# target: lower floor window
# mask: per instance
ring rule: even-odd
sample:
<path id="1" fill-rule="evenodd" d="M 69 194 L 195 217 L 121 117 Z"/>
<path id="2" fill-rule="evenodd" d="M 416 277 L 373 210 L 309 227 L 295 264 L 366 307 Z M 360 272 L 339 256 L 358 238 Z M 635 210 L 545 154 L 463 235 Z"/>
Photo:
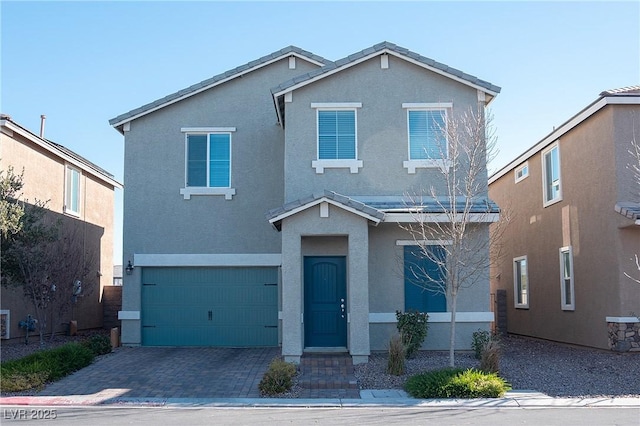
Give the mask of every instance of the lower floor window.
<path id="1" fill-rule="evenodd" d="M 523 256 L 514 259 L 513 267 L 514 269 L 514 290 L 515 308 L 528 308 L 529 304 L 528 295 L 529 295 L 528 282 L 528 276 L 527 257 Z"/>
<path id="2" fill-rule="evenodd" d="M 575 304 L 574 283 L 573 274 L 573 263 L 572 248 L 570 246 L 566 247 L 560 248 L 560 258 L 561 302 L 561 306 L 563 310 L 575 310 Z"/>
<path id="3" fill-rule="evenodd" d="M 434 245 L 426 247 L 426 252 L 419 246 L 404 246 L 405 311 L 414 310 L 422 312 L 447 312 L 446 295 L 446 277 L 444 267 L 444 262 L 446 258 L 446 252 L 443 247 Z"/>

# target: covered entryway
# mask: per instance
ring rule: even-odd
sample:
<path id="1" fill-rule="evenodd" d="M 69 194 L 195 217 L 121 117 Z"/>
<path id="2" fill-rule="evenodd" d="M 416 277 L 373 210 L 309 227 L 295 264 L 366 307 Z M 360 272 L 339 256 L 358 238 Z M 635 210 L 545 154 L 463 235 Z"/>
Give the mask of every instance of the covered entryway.
<path id="1" fill-rule="evenodd" d="M 318 256 L 306 256 L 304 260 L 304 298 L 305 302 L 304 317 L 304 325 L 305 347 L 323 347 L 346 348 L 347 344 L 346 263 L 345 257 L 339 256 L 330 257 Z"/>
<path id="2" fill-rule="evenodd" d="M 148 267 L 142 269 L 142 346 L 194 346 L 245 347 L 278 346 L 278 269 L 273 267 Z"/>

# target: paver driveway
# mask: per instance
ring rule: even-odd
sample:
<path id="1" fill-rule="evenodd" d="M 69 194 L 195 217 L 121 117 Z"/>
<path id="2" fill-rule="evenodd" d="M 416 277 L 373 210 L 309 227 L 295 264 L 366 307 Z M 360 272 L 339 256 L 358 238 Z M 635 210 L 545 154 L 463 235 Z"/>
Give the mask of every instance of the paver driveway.
<path id="1" fill-rule="evenodd" d="M 279 348 L 211 348 L 123 347 L 110 354 L 99 359 L 91 365 L 44 388 L 38 395 L 43 396 L 87 395 L 108 391 L 122 398 L 255 398 L 260 397 L 258 385 L 271 360 L 280 354 Z"/>

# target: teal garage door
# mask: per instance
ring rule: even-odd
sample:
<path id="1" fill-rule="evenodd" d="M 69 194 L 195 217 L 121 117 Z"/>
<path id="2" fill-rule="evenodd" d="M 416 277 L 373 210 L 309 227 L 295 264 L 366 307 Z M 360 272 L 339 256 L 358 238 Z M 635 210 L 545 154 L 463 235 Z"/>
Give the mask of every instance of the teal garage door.
<path id="1" fill-rule="evenodd" d="M 147 346 L 198 346 L 243 347 L 278 346 L 278 320 L 277 295 L 278 269 L 273 267 L 204 268 L 142 268 L 142 345 Z"/>

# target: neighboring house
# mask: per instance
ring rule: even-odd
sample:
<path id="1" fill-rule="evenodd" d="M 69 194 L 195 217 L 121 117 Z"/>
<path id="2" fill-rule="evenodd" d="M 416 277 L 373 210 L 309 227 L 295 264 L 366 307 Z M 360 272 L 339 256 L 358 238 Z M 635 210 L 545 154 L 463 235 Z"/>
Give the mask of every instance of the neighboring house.
<path id="1" fill-rule="evenodd" d="M 412 255 L 412 237 L 398 226 L 398 222 L 414 220 L 402 195 L 425 185 L 443 186 L 436 156 L 426 156 L 437 135 L 437 123 L 470 110 L 484 109 L 501 88 L 390 43 L 384 42 L 334 62 L 295 47 L 288 47 L 119 116 L 109 122 L 125 136 L 124 265 L 132 262 L 132 275 L 124 275 L 122 323 L 123 345 L 174 346 L 281 346 L 286 360 L 298 362 L 304 351 L 342 350 L 351 354 L 355 363 L 366 362 L 371 350 L 384 350 L 396 328 L 395 311 L 413 308 L 430 311 L 430 330 L 424 348 L 448 349 L 449 314 L 443 296 L 426 293 L 405 282 L 402 270 L 403 255 Z M 490 311 L 489 278 L 459 296 L 457 348 L 470 348 L 471 333 L 479 328 L 488 329 L 493 317 Z M 427 219 L 441 218 L 439 207 L 433 202 L 422 209 Z"/>
<path id="2" fill-rule="evenodd" d="M 633 257 L 640 252 L 640 186 L 629 165 L 639 162 L 631 156 L 632 141 L 640 142 L 640 85 L 601 93 L 600 97 L 512 162 L 490 177 L 489 195 L 504 210 L 511 211 L 511 220 L 503 235 L 502 256 L 492 277 L 492 290 L 506 289 L 508 332 L 574 344 L 625 351 L 640 351 L 639 315 L 640 311 L 640 286 L 625 275 L 640 276 Z"/>
<path id="3" fill-rule="evenodd" d="M 23 186 L 20 199 L 27 202 L 48 201 L 47 208 L 55 220 L 59 220 L 66 231 L 82 240 L 86 253 L 90 253 L 95 268 L 82 283 L 82 296 L 74 306 L 74 317 L 79 329 L 102 327 L 101 295 L 103 286 L 112 284 L 113 263 L 114 189 L 123 187 L 109 173 L 63 146 L 44 138 L 41 131 L 39 135 L 33 133 L 3 114 L 0 118 L 0 169 L 5 171 L 12 165 L 16 174 L 23 172 Z M 21 288 L 2 288 L 1 313 L 8 327 L 3 327 L 3 338 L 17 338 L 25 335 L 25 330 L 18 323 L 34 313 L 31 303 L 26 301 Z M 65 331 L 66 324 L 54 324 L 55 331 Z"/>

